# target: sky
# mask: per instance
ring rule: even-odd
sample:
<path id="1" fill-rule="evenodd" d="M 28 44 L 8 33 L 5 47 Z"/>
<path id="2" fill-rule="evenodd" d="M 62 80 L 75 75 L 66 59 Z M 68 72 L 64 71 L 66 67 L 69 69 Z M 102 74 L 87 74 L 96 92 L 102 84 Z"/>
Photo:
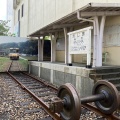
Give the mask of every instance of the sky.
<path id="1" fill-rule="evenodd" d="M 6 9 L 7 1 L 5 0 L 0 0 L 0 20 L 6 20 L 6 11 L 7 7 Z"/>

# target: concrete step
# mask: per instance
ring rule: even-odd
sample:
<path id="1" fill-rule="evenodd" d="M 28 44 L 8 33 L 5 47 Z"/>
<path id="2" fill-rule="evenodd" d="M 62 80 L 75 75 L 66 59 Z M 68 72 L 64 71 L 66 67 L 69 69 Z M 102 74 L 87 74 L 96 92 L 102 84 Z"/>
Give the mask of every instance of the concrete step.
<path id="1" fill-rule="evenodd" d="M 113 78 L 107 79 L 108 81 L 114 84 L 120 84 L 120 77 L 118 78 Z"/>
<path id="2" fill-rule="evenodd" d="M 90 73 L 89 77 L 92 79 L 97 80 L 95 81 L 105 79 L 116 78 L 120 77 L 120 72 L 112 72 L 110 73 Z"/>
<path id="3" fill-rule="evenodd" d="M 116 72 L 120 72 L 120 67 L 104 67 L 100 68 L 96 68 L 91 71 L 91 73 L 107 73 Z"/>
<path id="4" fill-rule="evenodd" d="M 120 90 L 120 84 L 117 84 L 116 87 L 118 90 L 119 92 Z"/>

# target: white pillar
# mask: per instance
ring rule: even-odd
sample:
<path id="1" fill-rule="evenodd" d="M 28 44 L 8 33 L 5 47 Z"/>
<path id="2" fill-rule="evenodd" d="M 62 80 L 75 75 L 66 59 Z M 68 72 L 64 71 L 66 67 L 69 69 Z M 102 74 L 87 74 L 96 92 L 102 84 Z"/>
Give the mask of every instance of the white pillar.
<path id="1" fill-rule="evenodd" d="M 105 22 L 105 18 L 107 17 L 103 16 L 102 15 L 101 23 L 99 24 L 98 20 L 98 16 L 97 16 L 95 17 L 94 18 L 94 35 L 93 50 L 93 67 L 101 67 L 102 65 L 102 49 L 103 35 L 104 28 Z M 100 26 L 100 29 L 99 27 Z"/>
<path id="2" fill-rule="evenodd" d="M 95 17 L 96 30 L 96 66 L 100 65 L 99 64 L 99 58 L 100 60 L 99 53 L 99 25 L 98 16 Z"/>
<path id="3" fill-rule="evenodd" d="M 94 33 L 93 37 L 94 35 L 93 42 L 93 63 L 92 67 L 95 67 L 97 62 L 96 63 L 97 59 L 97 32 L 96 21 L 99 19 L 96 17 L 94 17 L 94 22 L 93 23 L 94 29 L 93 33 L 94 31 L 93 35 Z"/>
<path id="4" fill-rule="evenodd" d="M 55 62 L 56 60 L 56 44 L 57 34 L 56 32 L 54 38 L 51 33 L 50 35 L 51 39 L 51 62 Z"/>
<path id="5" fill-rule="evenodd" d="M 102 45 L 103 41 L 103 35 L 105 23 L 106 16 L 102 16 L 100 25 L 99 38 L 98 44 L 99 44 L 98 48 L 99 56 L 98 62 L 98 66 L 102 66 L 102 51 L 103 43 Z"/>
<path id="6" fill-rule="evenodd" d="M 69 63 L 68 62 L 68 38 L 67 31 L 68 33 L 67 28 L 64 28 L 64 32 L 65 42 L 65 64 Z"/>
<path id="7" fill-rule="evenodd" d="M 40 39 L 38 39 L 38 61 L 43 61 L 43 54 L 44 42 L 44 36 L 42 40 Z"/>

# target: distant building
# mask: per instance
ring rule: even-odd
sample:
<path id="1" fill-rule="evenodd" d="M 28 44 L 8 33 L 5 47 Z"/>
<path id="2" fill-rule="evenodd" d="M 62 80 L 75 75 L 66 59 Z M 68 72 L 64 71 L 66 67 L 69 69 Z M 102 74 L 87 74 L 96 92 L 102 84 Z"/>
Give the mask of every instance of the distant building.
<path id="1" fill-rule="evenodd" d="M 10 28 L 9 32 L 14 33 L 14 25 L 13 27 L 14 18 L 13 11 L 14 13 L 13 8 L 13 0 L 7 0 L 7 20 L 11 21 L 8 23 L 8 25 Z"/>
<path id="2" fill-rule="evenodd" d="M 6 55 L 5 51 L 0 51 L 0 57 L 1 57 Z"/>

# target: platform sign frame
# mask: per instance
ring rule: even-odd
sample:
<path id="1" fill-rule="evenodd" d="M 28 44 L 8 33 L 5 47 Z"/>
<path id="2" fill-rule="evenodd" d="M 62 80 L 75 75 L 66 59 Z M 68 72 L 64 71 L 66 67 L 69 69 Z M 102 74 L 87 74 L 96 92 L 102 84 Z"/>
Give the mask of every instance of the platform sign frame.
<path id="1" fill-rule="evenodd" d="M 89 27 L 88 27 L 78 30 L 71 32 L 68 33 L 69 39 L 69 43 L 68 47 L 69 45 L 68 54 L 68 63 L 72 63 L 72 54 L 87 54 L 87 65 L 90 65 L 91 63 L 91 30 L 94 28 L 91 26 Z"/>

